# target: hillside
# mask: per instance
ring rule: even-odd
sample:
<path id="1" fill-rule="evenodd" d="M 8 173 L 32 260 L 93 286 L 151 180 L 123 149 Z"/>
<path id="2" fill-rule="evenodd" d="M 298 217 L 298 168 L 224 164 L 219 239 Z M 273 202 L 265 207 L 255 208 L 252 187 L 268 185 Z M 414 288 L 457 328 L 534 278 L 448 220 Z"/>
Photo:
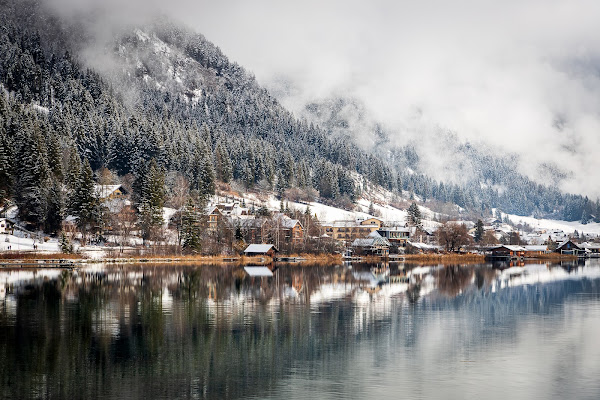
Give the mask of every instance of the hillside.
<path id="1" fill-rule="evenodd" d="M 295 117 L 256 82 L 255 78 L 201 35 L 169 22 L 155 22 L 114 33 L 108 43 L 99 43 L 82 23 L 67 21 L 49 12 L 39 1 L 2 1 L 0 42 L 0 158 L 0 188 L 3 203 L 10 200 L 19 206 L 21 220 L 53 233 L 59 229 L 62 218 L 76 211 L 72 200 L 88 163 L 96 181 L 103 179 L 130 186 L 134 203 L 142 204 L 151 197 L 148 186 L 159 181 L 168 203 L 183 185 L 197 201 L 205 201 L 219 182 L 284 194 L 292 188 L 301 191 L 306 198 L 351 208 L 365 190 L 377 185 L 394 193 L 414 195 L 424 202 L 433 199 L 485 214 L 494 206 L 510 213 L 587 221 L 599 218 L 598 203 L 583 197 L 562 194 L 558 190 L 539 185 L 509 169 L 510 157 L 469 157 L 478 151 L 466 144 L 454 145 L 454 152 L 464 154 L 466 160 L 479 159 L 478 163 L 458 163 L 458 169 L 482 172 L 465 182 L 439 182 L 418 170 L 418 156 L 411 146 L 393 147 L 379 131 L 377 146 L 366 148 L 355 138 L 331 131 L 331 126 L 323 121 L 323 128 Z"/>

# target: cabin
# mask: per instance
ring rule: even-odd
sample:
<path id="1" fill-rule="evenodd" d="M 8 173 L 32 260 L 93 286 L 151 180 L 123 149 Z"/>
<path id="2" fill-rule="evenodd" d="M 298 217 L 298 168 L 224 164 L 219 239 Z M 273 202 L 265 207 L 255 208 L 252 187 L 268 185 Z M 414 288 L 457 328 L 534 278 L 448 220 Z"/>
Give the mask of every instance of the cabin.
<path id="1" fill-rule="evenodd" d="M 556 252 L 562 255 L 573 255 L 579 257 L 585 257 L 585 249 L 576 243 L 569 239 L 564 241 L 558 245 L 555 251 Z"/>
<path id="2" fill-rule="evenodd" d="M 12 222 L 5 218 L 0 218 L 0 234 L 13 234 L 14 232 L 14 225 Z"/>
<path id="3" fill-rule="evenodd" d="M 366 238 L 358 238 L 354 240 L 352 244 L 353 252 L 356 255 L 372 255 L 384 257 L 388 257 L 389 255 L 390 242 L 386 238 L 382 237 L 375 231 Z"/>
<path id="4" fill-rule="evenodd" d="M 517 258 L 524 257 L 526 253 L 526 249 L 522 246 L 510 245 L 503 245 L 495 247 L 488 250 L 492 258 Z"/>
<path id="5" fill-rule="evenodd" d="M 107 201 L 119 199 L 123 199 L 130 193 L 121 185 L 100 185 L 96 184 L 94 187 L 94 191 L 101 201 Z"/>
<path id="6" fill-rule="evenodd" d="M 279 252 L 277 248 L 273 245 L 269 244 L 250 244 L 244 251 L 244 255 L 249 256 L 267 256 L 273 258 L 275 257 L 275 254 Z"/>

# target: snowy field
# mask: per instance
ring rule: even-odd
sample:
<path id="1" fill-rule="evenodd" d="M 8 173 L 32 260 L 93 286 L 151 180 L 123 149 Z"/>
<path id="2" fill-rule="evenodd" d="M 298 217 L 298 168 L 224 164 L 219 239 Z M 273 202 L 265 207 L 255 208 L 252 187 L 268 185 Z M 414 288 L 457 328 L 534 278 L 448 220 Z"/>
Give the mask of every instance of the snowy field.
<path id="1" fill-rule="evenodd" d="M 503 219 L 506 215 L 515 224 L 523 224 L 527 223 L 535 229 L 557 230 L 561 230 L 568 234 L 572 234 L 576 229 L 579 234 L 584 233 L 587 235 L 591 234 L 596 236 L 600 235 L 600 223 L 594 223 L 582 224 L 579 222 L 572 222 L 559 220 L 539 219 L 531 217 L 525 217 L 516 215 L 506 214 L 502 213 Z"/>

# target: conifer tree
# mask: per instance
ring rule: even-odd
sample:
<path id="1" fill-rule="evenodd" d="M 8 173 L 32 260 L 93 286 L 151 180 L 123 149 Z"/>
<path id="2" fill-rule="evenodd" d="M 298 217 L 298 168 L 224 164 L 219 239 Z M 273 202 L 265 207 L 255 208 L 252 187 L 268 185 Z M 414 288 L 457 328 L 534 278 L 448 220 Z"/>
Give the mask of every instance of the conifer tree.
<path id="1" fill-rule="evenodd" d="M 147 172 L 142 179 L 141 192 L 139 200 L 140 222 L 143 240 L 149 240 L 152 236 L 162 225 L 164 221 L 163 216 L 163 209 L 166 196 L 165 187 L 165 179 L 164 172 L 159 168 L 154 160 L 152 160 Z"/>
<path id="2" fill-rule="evenodd" d="M 475 242 L 479 243 L 482 239 L 485 232 L 483 223 L 481 219 L 478 219 L 477 223 L 476 224 L 476 228 L 474 238 Z"/>
<path id="3" fill-rule="evenodd" d="M 182 247 L 185 252 L 199 252 L 201 248 L 199 214 L 191 198 L 189 199 L 184 207 L 180 230 L 181 228 Z"/>
<path id="4" fill-rule="evenodd" d="M 420 228 L 422 228 L 422 216 L 419 208 L 416 203 L 413 202 L 409 208 L 408 211 L 408 221 L 410 225 Z"/>
<path id="5" fill-rule="evenodd" d="M 94 229 L 100 225 L 101 212 L 100 207 L 100 201 L 98 195 L 95 190 L 95 185 L 92 170 L 89 162 L 86 158 L 71 198 L 70 207 L 71 213 L 75 216 L 77 225 L 82 233 L 85 243 L 89 234 Z"/>

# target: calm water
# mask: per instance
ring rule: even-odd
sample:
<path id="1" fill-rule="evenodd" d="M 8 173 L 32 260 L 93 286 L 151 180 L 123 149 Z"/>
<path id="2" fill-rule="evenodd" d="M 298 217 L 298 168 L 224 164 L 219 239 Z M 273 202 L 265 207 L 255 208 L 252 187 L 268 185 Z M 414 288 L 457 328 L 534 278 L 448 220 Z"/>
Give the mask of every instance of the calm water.
<path id="1" fill-rule="evenodd" d="M 588 261 L 586 265 L 531 265 L 501 270 L 485 265 L 462 267 L 392 267 L 362 265 L 326 267 L 283 266 L 275 269 L 271 278 L 249 277 L 242 268 L 224 266 L 92 267 L 74 271 L 43 270 L 15 271 L 0 270 L 0 398 L 201 398 L 346 399 L 350 398 L 539 399 L 600 399 L 600 263 Z M 408 283 L 381 283 L 387 273 L 404 278 Z"/>

